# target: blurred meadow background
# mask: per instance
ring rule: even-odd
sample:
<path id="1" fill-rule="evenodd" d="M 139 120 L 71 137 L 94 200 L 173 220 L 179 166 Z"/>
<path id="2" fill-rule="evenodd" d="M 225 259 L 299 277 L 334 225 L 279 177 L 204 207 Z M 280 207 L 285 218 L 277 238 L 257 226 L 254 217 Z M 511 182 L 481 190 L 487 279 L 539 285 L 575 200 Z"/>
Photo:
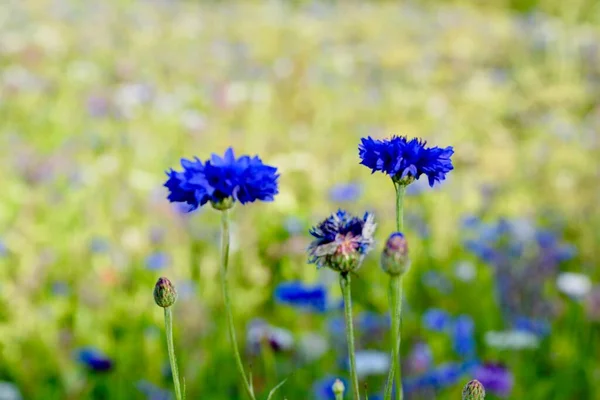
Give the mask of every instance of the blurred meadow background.
<path id="1" fill-rule="evenodd" d="M 222 2 L 113 0 L 104 2 L 5 0 L 0 3 L 0 382 L 0 399 L 170 399 L 172 387 L 161 312 L 151 294 L 158 276 L 169 276 L 180 293 L 174 309 L 176 350 L 189 399 L 243 399 L 223 319 L 223 304 L 218 284 L 218 213 L 208 208 L 187 214 L 166 201 L 165 170 L 177 166 L 181 157 L 207 157 L 232 145 L 238 154 L 256 154 L 281 170 L 280 193 L 273 202 L 234 208 L 231 276 L 238 337 L 257 392 L 262 394 L 288 376 L 276 399 L 329 399 L 332 377 L 348 378 L 339 287 L 334 274 L 307 264 L 308 229 L 340 206 L 356 213 L 374 211 L 378 224 L 377 247 L 355 277 L 353 290 L 361 378 L 373 400 L 381 394 L 387 370 L 387 278 L 378 265 L 382 245 L 394 226 L 394 188 L 388 178 L 359 165 L 357 145 L 362 136 L 416 135 L 437 146 L 455 146 L 454 170 L 443 184 L 430 189 L 424 178 L 410 186 L 405 206 L 412 266 L 405 280 L 402 354 L 408 399 L 458 399 L 463 384 L 474 376 L 486 384 L 489 399 L 600 399 L 600 278 L 597 248 L 600 243 L 600 7 L 594 1 L 384 2 Z M 301 283 L 303 296 L 284 296 Z"/>

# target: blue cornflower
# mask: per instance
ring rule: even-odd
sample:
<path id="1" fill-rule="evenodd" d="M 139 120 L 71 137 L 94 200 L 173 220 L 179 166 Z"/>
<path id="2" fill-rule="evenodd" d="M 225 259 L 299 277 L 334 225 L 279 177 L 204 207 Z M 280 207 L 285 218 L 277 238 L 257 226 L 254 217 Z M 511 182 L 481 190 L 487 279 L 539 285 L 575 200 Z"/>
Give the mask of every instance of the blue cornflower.
<path id="1" fill-rule="evenodd" d="M 524 316 L 516 316 L 513 321 L 513 327 L 515 330 L 528 332 L 533 334 L 539 337 L 544 337 L 550 334 L 551 329 L 550 324 L 546 321 L 542 319 L 528 318 Z"/>
<path id="2" fill-rule="evenodd" d="M 278 179 L 277 168 L 264 164 L 258 156 L 251 157 L 246 155 L 236 158 L 232 148 L 228 148 L 223 157 L 213 154 L 209 160 L 203 162 L 197 158 L 193 160 L 182 159 L 181 164 L 183 171 L 168 170 L 167 174 L 169 178 L 164 185 L 169 191 L 168 200 L 172 202 L 185 203 L 189 206 L 188 211 L 192 211 L 210 201 L 216 208 L 229 208 L 235 200 L 243 204 L 258 200 L 265 201 L 272 201 L 278 192 Z"/>
<path id="3" fill-rule="evenodd" d="M 337 184 L 330 188 L 329 192 L 329 196 L 332 201 L 337 202 L 353 202 L 357 200 L 360 196 L 362 192 L 362 188 L 360 184 L 356 183 L 349 183 L 345 184 Z"/>
<path id="4" fill-rule="evenodd" d="M 335 400 L 335 396 L 333 392 L 332 387 L 336 379 L 340 379 L 346 388 L 350 387 L 348 381 L 343 378 L 328 376 L 314 383 L 312 387 L 313 392 L 315 400 Z"/>
<path id="5" fill-rule="evenodd" d="M 442 388 L 453 385 L 459 380 L 463 372 L 460 364 L 453 362 L 449 362 L 444 364 L 439 365 L 416 379 L 416 386 L 420 388 L 427 387 Z"/>
<path id="6" fill-rule="evenodd" d="M 163 252 L 155 252 L 146 257 L 145 263 L 148 270 L 155 271 L 159 270 L 165 267 L 170 263 L 170 259 L 169 255 Z"/>
<path id="7" fill-rule="evenodd" d="M 426 147 L 426 142 L 417 138 L 409 140 L 405 137 L 394 136 L 389 139 L 377 140 L 370 137 L 362 138 L 359 147 L 359 154 L 362 164 L 370 168 L 372 172 L 380 171 L 390 176 L 394 181 L 406 184 L 418 179 L 424 174 L 428 177 L 429 184 L 432 188 L 436 182 L 441 182 L 453 168 L 451 157 L 455 150 L 450 146 L 445 148 L 433 147 Z"/>
<path id="8" fill-rule="evenodd" d="M 275 298 L 281 303 L 291 305 L 299 308 L 317 312 L 325 312 L 327 308 L 327 293 L 326 289 L 323 285 L 309 286 L 297 281 L 278 284 L 274 293 Z"/>
<path id="9" fill-rule="evenodd" d="M 445 311 L 440 309 L 428 309 L 423 316 L 423 324 L 429 329 L 433 331 L 440 332 L 446 331 L 450 327 L 452 320 L 451 316 Z"/>
<path id="10" fill-rule="evenodd" d="M 308 248 L 309 254 L 309 263 L 313 263 L 320 267 L 325 266 L 342 273 L 346 273 L 358 269 L 365 255 L 372 249 L 374 241 L 373 235 L 376 227 L 373 214 L 366 212 L 362 218 L 356 217 L 340 209 L 311 229 L 310 234 L 315 238 Z"/>
<path id="11" fill-rule="evenodd" d="M 455 320 L 452 327 L 452 332 L 451 332 L 454 350 L 459 356 L 469 358 L 473 357 L 475 353 L 474 323 L 472 318 L 467 315 L 460 315 Z"/>
<path id="12" fill-rule="evenodd" d="M 508 397 L 512 391 L 514 384 L 514 378 L 512 372 L 502 365 L 500 364 L 487 363 L 480 366 L 473 371 L 473 377 L 478 380 L 483 384 L 487 391 L 501 397 Z"/>
<path id="13" fill-rule="evenodd" d="M 76 360 L 83 364 L 91 370 L 98 372 L 103 372 L 108 371 L 112 369 L 113 363 L 111 359 L 98 350 L 94 348 L 90 347 L 85 347 L 78 350 L 76 356 Z"/>

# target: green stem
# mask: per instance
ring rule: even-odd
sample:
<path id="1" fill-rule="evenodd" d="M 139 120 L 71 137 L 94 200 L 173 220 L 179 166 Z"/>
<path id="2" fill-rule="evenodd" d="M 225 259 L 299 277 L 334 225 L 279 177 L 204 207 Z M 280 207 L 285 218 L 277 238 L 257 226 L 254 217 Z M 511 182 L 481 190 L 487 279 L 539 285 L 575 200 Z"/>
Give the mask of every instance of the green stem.
<path id="1" fill-rule="evenodd" d="M 396 400 L 403 400 L 403 395 L 402 378 L 400 350 L 401 346 L 401 327 L 402 285 L 402 276 L 397 277 L 391 277 L 390 286 L 390 305 L 392 312 L 392 328 L 395 332 L 392 332 L 392 342 L 394 347 L 392 349 L 392 366 L 388 378 L 388 385 L 391 386 L 392 377 L 395 378 L 396 386 Z M 404 227 L 404 219 L 403 215 L 404 205 L 404 200 L 406 189 L 406 185 L 397 183 L 394 183 L 396 192 L 396 231 L 403 233 Z M 386 389 L 386 392 L 389 388 L 389 399 L 391 399 L 391 387 Z"/>
<path id="2" fill-rule="evenodd" d="M 167 340 L 168 351 L 172 374 L 175 389 L 176 399 L 178 400 L 182 400 L 182 394 L 178 369 L 177 363 L 175 355 L 173 335 L 172 320 L 172 313 L 170 307 L 165 307 L 164 310 L 165 324 Z"/>
<path id="3" fill-rule="evenodd" d="M 340 284 L 343 295 L 344 303 L 346 327 L 346 331 L 350 364 L 350 372 L 354 397 L 355 400 L 360 400 L 359 384 L 356 369 L 355 348 L 352 310 L 351 295 L 351 280 L 350 275 L 346 273 L 342 273 L 340 276 Z"/>
<path id="4" fill-rule="evenodd" d="M 233 348 L 236 364 L 243 381 L 245 391 L 250 399 L 255 400 L 255 397 L 249 381 L 246 375 L 240 354 L 237 344 L 235 329 L 232 310 L 227 277 L 229 253 L 229 244 L 230 240 L 229 227 L 229 217 L 228 210 L 223 210 L 221 213 L 221 231 L 222 235 L 221 240 L 221 263 L 220 276 L 229 333 L 231 344 Z"/>

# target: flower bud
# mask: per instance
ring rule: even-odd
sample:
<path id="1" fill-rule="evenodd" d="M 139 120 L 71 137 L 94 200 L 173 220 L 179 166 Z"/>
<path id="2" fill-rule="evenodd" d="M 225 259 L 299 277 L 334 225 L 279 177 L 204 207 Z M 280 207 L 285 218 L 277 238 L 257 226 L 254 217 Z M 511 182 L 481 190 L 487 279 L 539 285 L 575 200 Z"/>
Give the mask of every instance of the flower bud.
<path id="1" fill-rule="evenodd" d="M 332 386 L 332 390 L 336 398 L 341 395 L 342 396 L 343 396 L 345 389 L 344 383 L 339 379 L 336 379 L 333 385 Z"/>
<path id="2" fill-rule="evenodd" d="M 462 395 L 462 400 L 485 400 L 485 390 L 483 385 L 477 380 L 472 380 L 466 384 L 463 390 Z"/>
<path id="3" fill-rule="evenodd" d="M 170 280 L 164 277 L 160 277 L 157 282 L 154 289 L 154 298 L 157 305 L 161 307 L 166 308 L 172 306 L 176 302 L 177 298 L 177 293 L 173 285 Z"/>
<path id="4" fill-rule="evenodd" d="M 408 247 L 407 242 L 403 234 L 399 232 L 396 232 L 391 234 L 387 241 L 381 257 L 381 265 L 383 270 L 387 273 L 393 276 L 402 275 L 408 271 L 410 265 L 410 261 L 408 257 Z"/>

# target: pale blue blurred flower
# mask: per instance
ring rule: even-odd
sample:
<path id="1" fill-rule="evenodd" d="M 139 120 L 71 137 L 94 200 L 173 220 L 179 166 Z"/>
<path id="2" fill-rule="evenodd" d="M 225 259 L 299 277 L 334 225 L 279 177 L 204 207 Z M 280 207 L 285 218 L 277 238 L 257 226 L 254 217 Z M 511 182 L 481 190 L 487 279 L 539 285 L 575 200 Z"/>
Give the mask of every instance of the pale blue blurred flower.
<path id="1" fill-rule="evenodd" d="M 423 318 L 423 323 L 425 327 L 433 331 L 440 332 L 446 331 L 451 327 L 452 319 L 449 313 L 443 310 L 439 309 L 431 308 L 424 313 Z"/>
<path id="2" fill-rule="evenodd" d="M 146 257 L 145 264 L 147 269 L 153 271 L 157 271 L 167 267 L 170 263 L 170 256 L 163 252 L 155 252 Z"/>
<path id="3" fill-rule="evenodd" d="M 331 187 L 329 191 L 329 197 L 333 202 L 337 202 L 341 203 L 346 202 L 353 202 L 357 201 L 360 197 L 362 193 L 362 186 L 358 183 L 346 183 L 344 184 L 337 184 Z"/>

